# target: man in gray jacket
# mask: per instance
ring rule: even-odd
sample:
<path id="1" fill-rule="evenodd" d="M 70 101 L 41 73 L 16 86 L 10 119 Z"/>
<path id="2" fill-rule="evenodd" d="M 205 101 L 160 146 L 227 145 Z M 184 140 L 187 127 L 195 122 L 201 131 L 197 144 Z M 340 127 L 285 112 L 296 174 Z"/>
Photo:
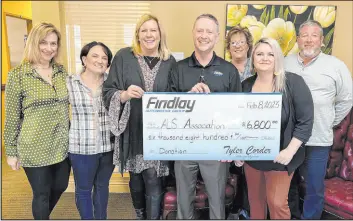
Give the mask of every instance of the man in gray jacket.
<path id="1" fill-rule="evenodd" d="M 322 53 L 320 48 L 323 44 L 323 30 L 321 24 L 316 21 L 309 20 L 300 25 L 297 41 L 300 52 L 285 58 L 285 70 L 302 76 L 311 91 L 314 103 L 314 123 L 311 137 L 306 145 L 306 156 L 303 167 L 304 178 L 306 183 L 306 194 L 304 200 L 302 219 L 320 219 L 324 204 L 324 181 L 329 152 L 333 143 L 333 127 L 340 123 L 349 112 L 352 106 L 352 76 L 346 65 L 336 57 Z"/>

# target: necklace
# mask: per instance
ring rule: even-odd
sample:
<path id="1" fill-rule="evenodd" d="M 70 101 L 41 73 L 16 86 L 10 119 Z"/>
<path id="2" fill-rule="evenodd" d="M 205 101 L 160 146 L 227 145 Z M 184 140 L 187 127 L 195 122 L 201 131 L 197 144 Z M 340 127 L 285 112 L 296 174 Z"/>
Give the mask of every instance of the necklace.
<path id="1" fill-rule="evenodd" d="M 50 70 L 47 74 L 43 74 L 45 73 L 38 71 L 41 70 L 48 70 L 52 67 L 50 66 L 45 68 L 40 66 L 34 66 L 34 70 L 35 70 L 37 74 L 47 76 L 49 80 L 50 79 L 51 79 L 52 74 Z"/>
<path id="2" fill-rule="evenodd" d="M 154 59 L 158 57 L 154 57 L 150 60 L 147 56 L 144 56 L 144 57 L 150 65 Z"/>
<path id="3" fill-rule="evenodd" d="M 37 65 L 32 66 L 36 69 L 40 69 L 45 70 L 52 68 L 51 67 L 50 63 L 48 67 L 44 67 L 40 65 L 37 64 Z"/>

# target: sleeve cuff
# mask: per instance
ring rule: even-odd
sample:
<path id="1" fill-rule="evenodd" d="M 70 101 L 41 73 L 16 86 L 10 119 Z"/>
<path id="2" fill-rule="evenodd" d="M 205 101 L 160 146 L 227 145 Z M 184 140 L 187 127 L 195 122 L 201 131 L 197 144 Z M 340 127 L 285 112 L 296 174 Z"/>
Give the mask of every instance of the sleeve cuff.
<path id="1" fill-rule="evenodd" d="M 5 144 L 5 150 L 6 156 L 11 157 L 18 157 L 17 150 L 17 146 L 6 146 Z"/>
<path id="2" fill-rule="evenodd" d="M 109 112 L 108 114 L 110 118 L 110 127 L 111 131 L 115 136 L 119 136 L 122 132 L 123 133 L 126 128 L 129 119 L 130 113 L 130 101 L 127 101 L 123 106 L 121 103 L 120 97 L 122 92 L 118 91 L 117 90 L 112 97 L 109 108 Z M 123 108 L 121 116 L 120 115 L 122 106 L 124 107 Z"/>
<path id="3" fill-rule="evenodd" d="M 308 135 L 307 137 L 307 133 L 306 135 L 299 133 L 294 132 L 293 134 L 293 138 L 294 137 L 303 142 L 304 145 L 309 139 L 311 135 L 311 132 L 309 137 Z"/>

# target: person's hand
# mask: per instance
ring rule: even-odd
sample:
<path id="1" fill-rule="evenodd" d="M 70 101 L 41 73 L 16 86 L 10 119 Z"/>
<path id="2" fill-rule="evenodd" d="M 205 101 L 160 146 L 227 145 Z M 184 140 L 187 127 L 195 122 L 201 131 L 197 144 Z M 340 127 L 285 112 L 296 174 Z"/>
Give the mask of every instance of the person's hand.
<path id="1" fill-rule="evenodd" d="M 20 165 L 19 161 L 17 157 L 9 157 L 11 156 L 7 157 L 7 162 L 10 167 L 14 170 L 19 170 L 20 166 Z"/>
<path id="2" fill-rule="evenodd" d="M 224 163 L 228 163 L 234 161 L 232 160 L 220 160 L 220 162 Z"/>
<path id="3" fill-rule="evenodd" d="M 239 160 L 235 160 L 234 162 L 237 167 L 239 167 L 243 166 L 244 162 L 245 161 Z"/>
<path id="4" fill-rule="evenodd" d="M 144 93 L 143 89 L 141 87 L 134 85 L 130 85 L 126 91 L 122 92 L 121 97 L 123 99 L 121 100 L 125 102 L 131 99 L 132 98 L 141 98 Z"/>
<path id="5" fill-rule="evenodd" d="M 288 165 L 292 159 L 294 155 L 292 152 L 287 149 L 285 149 L 281 151 L 280 152 L 276 157 L 274 161 L 274 163 L 279 163 L 283 165 Z"/>
<path id="6" fill-rule="evenodd" d="M 209 88 L 206 84 L 202 83 L 198 83 L 192 87 L 190 91 L 190 92 L 199 93 L 210 93 L 210 89 Z"/>

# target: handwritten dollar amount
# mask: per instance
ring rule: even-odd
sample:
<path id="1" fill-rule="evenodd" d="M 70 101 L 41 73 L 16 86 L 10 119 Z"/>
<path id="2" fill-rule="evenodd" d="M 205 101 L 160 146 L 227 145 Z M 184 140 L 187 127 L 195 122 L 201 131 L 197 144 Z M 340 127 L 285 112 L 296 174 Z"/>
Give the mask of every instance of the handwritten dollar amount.
<path id="1" fill-rule="evenodd" d="M 242 127 L 248 129 L 275 129 L 270 127 L 278 124 L 278 121 L 274 121 L 266 120 L 268 121 L 262 120 L 256 120 L 254 121 L 245 121 L 242 123 Z"/>

